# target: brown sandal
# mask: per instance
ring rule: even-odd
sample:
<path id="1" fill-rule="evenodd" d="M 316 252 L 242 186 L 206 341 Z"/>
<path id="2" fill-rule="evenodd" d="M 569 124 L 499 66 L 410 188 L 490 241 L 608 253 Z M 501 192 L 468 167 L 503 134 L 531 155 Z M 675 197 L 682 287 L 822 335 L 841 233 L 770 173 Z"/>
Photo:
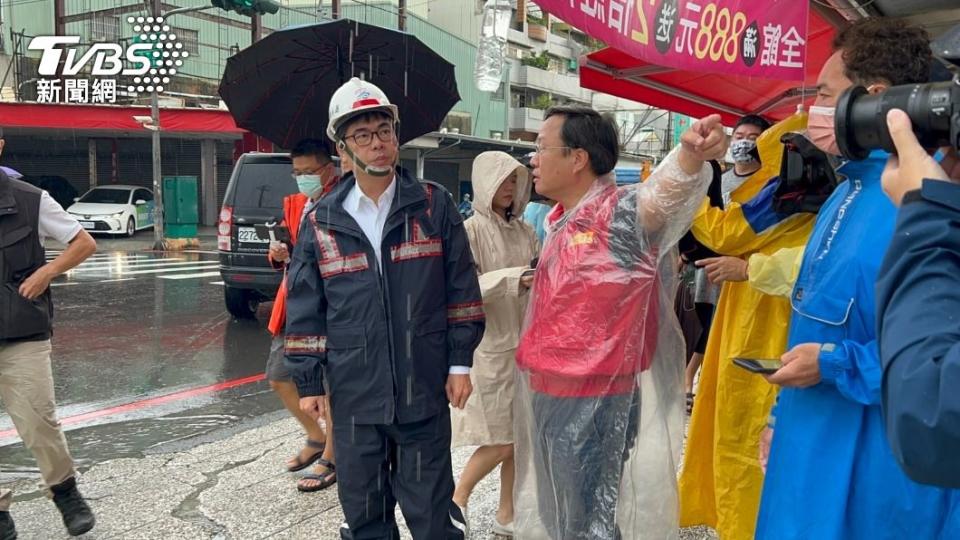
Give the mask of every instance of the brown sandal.
<path id="1" fill-rule="evenodd" d="M 297 483 L 297 489 L 301 492 L 312 492 L 324 490 L 336 483 L 336 468 L 334 464 L 320 457 L 316 462 L 328 470 L 321 474 L 307 474 L 302 476 Z M 307 487 L 303 485 L 302 480 L 310 480 L 319 481 L 319 484 Z"/>
<path id="2" fill-rule="evenodd" d="M 299 454 L 292 460 L 295 464 L 287 467 L 288 472 L 298 472 L 308 467 L 320 459 L 325 449 L 325 442 L 321 442 L 308 439 L 306 442 L 306 447 L 318 449 L 315 453 L 311 454 L 307 459 L 301 459 Z"/>

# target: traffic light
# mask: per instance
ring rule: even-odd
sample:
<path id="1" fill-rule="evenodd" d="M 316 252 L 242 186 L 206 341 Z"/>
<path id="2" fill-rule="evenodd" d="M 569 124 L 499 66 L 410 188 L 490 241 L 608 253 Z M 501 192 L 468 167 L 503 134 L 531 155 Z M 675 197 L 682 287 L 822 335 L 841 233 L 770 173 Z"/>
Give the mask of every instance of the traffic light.
<path id="1" fill-rule="evenodd" d="M 211 0 L 211 4 L 215 7 L 229 11 L 233 11 L 239 14 L 252 17 L 257 14 L 274 14 L 279 11 L 280 5 L 276 2 L 272 0 Z"/>

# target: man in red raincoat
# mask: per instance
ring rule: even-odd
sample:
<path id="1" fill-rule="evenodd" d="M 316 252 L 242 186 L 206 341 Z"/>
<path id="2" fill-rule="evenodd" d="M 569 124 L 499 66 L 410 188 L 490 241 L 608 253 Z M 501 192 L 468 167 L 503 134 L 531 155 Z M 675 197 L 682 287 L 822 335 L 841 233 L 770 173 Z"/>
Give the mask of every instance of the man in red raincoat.
<path id="1" fill-rule="evenodd" d="M 268 327 L 273 339 L 266 367 L 266 375 L 271 387 L 280 398 L 286 408 L 303 426 L 307 435 L 306 444 L 299 454 L 287 461 L 287 470 L 293 472 L 299 471 L 319 461 L 318 473 L 303 477 L 298 482 L 298 490 L 303 491 L 316 491 L 331 486 L 335 481 L 333 458 L 333 446 L 318 423 L 300 410 L 298 393 L 290 373 L 284 365 L 284 329 L 286 318 L 286 279 L 285 277 L 275 299 Z M 274 269 L 285 271 L 298 234 L 302 217 L 324 195 L 330 191 L 339 180 L 328 149 L 324 141 L 312 139 L 303 139 L 291 150 L 292 174 L 297 181 L 299 192 L 285 197 L 283 201 L 284 217 L 281 225 L 289 231 L 291 243 L 277 242 L 271 245 L 268 257 Z M 328 417 L 327 424 L 329 434 L 331 422 Z"/>

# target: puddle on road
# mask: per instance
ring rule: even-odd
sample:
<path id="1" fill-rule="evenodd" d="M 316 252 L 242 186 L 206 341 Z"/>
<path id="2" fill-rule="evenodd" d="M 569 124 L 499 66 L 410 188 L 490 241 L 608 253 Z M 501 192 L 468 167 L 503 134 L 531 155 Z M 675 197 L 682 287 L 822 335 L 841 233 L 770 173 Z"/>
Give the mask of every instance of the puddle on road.
<path id="1" fill-rule="evenodd" d="M 231 427 L 253 422 L 257 419 L 283 409 L 282 404 L 269 388 L 265 381 L 240 388 L 234 388 L 218 394 L 215 401 L 201 407 L 157 417 L 134 419 L 73 429 L 66 432 L 69 448 L 79 469 L 84 470 L 98 463 L 117 458 L 141 457 L 153 449 L 179 442 L 189 446 L 190 440 L 197 439 Z M 21 442 L 0 447 L 0 469 L 6 478 L 33 477 L 39 474 L 34 458 Z"/>

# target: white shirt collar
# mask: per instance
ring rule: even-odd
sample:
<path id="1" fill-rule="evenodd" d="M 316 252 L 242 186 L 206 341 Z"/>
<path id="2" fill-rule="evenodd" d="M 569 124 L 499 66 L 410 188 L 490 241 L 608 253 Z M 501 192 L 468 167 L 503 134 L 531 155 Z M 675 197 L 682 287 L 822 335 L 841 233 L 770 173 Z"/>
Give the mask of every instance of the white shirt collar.
<path id="1" fill-rule="evenodd" d="M 374 205 L 374 201 L 367 196 L 361 189 L 357 180 L 344 201 L 344 206 L 348 209 L 354 212 L 359 212 L 361 201 L 365 200 Z M 385 204 L 389 205 L 392 201 L 397 189 L 397 185 L 396 174 L 393 179 L 381 196 L 376 204 L 377 207 L 382 210 Z"/>

